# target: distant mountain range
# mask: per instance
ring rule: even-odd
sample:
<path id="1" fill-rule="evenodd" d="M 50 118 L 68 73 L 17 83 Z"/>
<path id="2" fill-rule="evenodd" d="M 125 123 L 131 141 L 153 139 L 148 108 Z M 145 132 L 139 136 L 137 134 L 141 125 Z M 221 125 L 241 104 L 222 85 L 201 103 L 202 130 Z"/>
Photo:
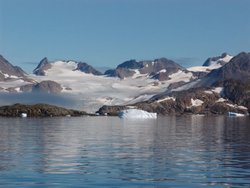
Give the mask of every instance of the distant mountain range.
<path id="1" fill-rule="evenodd" d="M 103 73 L 97 70 L 93 67 L 85 62 L 69 61 L 62 60 L 58 61 L 50 61 L 46 58 L 42 59 L 31 75 L 26 73 L 20 67 L 14 66 L 2 56 L 0 56 L 0 92 L 22 93 L 27 92 L 64 93 L 74 96 L 79 102 L 77 108 L 91 112 L 93 112 L 99 109 L 98 113 L 114 115 L 120 110 L 133 106 L 139 108 L 152 112 L 163 114 L 175 113 L 179 114 L 186 113 L 205 113 L 222 114 L 229 111 L 248 113 L 250 108 L 250 53 L 243 52 L 233 57 L 225 52 L 220 56 L 208 58 L 202 66 L 185 68 L 170 59 L 164 58 L 142 61 L 130 60 L 120 64 L 114 69 L 109 69 Z"/>

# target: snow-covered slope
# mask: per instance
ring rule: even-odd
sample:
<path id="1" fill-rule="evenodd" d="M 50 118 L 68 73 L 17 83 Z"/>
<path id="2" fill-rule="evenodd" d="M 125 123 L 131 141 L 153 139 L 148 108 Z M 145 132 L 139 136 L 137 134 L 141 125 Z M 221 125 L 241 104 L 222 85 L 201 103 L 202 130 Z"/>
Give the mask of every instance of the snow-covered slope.
<path id="1" fill-rule="evenodd" d="M 53 64 L 52 68 L 44 71 L 46 76 L 42 76 L 32 75 L 32 78 L 39 82 L 46 80 L 51 80 L 55 81 L 60 84 L 63 88 L 62 92 L 71 94 L 75 96 L 79 101 L 77 108 L 82 109 L 89 112 L 94 112 L 103 105 L 115 105 L 128 104 L 142 101 L 150 99 L 154 95 L 160 92 L 165 91 L 170 84 L 175 83 L 180 81 L 189 82 L 193 77 L 192 73 L 188 72 L 180 71 L 170 75 L 170 79 L 165 81 L 161 81 L 150 78 L 147 74 L 143 75 L 138 72 L 138 76 L 131 77 L 124 79 L 120 79 L 116 77 L 109 77 L 104 75 L 98 76 L 91 74 L 87 74 L 75 69 L 76 69 L 77 65 L 75 62 L 68 62 L 58 61 Z"/>
<path id="2" fill-rule="evenodd" d="M 202 66 L 196 66 L 188 68 L 187 69 L 188 71 L 197 72 L 210 72 L 212 70 L 217 69 L 221 67 L 230 61 L 230 60 L 234 57 L 226 53 L 224 53 L 220 56 L 208 58 Z"/>
<path id="3" fill-rule="evenodd" d="M 157 59 L 153 61 L 143 61 L 139 62 L 131 60 L 122 64 L 117 67 L 116 71 L 123 71 L 121 72 L 115 72 L 124 75 L 131 75 L 123 77 L 123 78 L 106 75 L 100 75 L 93 70 L 91 66 L 85 63 L 74 61 L 57 61 L 51 62 L 45 57 L 34 71 L 34 74 L 29 75 L 29 79 L 34 80 L 36 84 L 45 81 L 54 81 L 59 84 L 57 88 L 64 94 L 69 94 L 75 98 L 77 102 L 77 106 L 72 106 L 72 107 L 90 112 L 94 112 L 104 105 L 129 105 L 143 101 L 146 101 L 157 95 L 161 96 L 163 93 L 163 96 L 173 91 L 181 91 L 196 87 L 201 83 L 202 78 L 208 78 L 209 82 L 211 80 L 209 76 L 211 72 L 219 70 L 222 65 L 222 61 L 227 64 L 223 66 L 230 65 L 236 60 L 231 60 L 232 56 L 224 55 L 214 58 L 210 58 L 209 62 L 206 66 L 194 67 L 187 69 L 183 68 L 177 64 L 167 59 Z M 13 81 L 0 83 L 0 90 L 7 91 L 8 88 L 13 90 L 13 92 L 19 92 L 24 91 L 21 87 L 30 83 L 23 80 L 15 80 Z M 194 98 L 192 102 L 192 106 L 201 105 L 201 101 L 198 101 Z M 204 82 L 203 86 L 207 86 L 207 82 Z"/>
<path id="4" fill-rule="evenodd" d="M 211 69 L 215 69 L 219 68 L 229 62 L 229 61 L 234 57 L 226 53 L 223 53 L 221 56 L 213 57 L 207 59 L 203 65 L 203 66 L 208 67 Z"/>
<path id="5" fill-rule="evenodd" d="M 56 72 L 54 71 L 56 71 L 60 73 L 61 71 L 63 72 L 64 70 L 69 71 L 74 71 L 78 70 L 81 72 L 82 72 L 95 75 L 102 75 L 102 73 L 98 71 L 91 66 L 86 63 L 82 62 L 72 61 L 50 61 L 46 58 L 45 58 L 41 60 L 38 66 L 34 69 L 33 73 L 37 75 L 44 76 L 46 75 L 48 71 Z"/>
<path id="6" fill-rule="evenodd" d="M 160 81 L 168 80 L 170 75 L 180 70 L 184 71 L 186 69 L 181 66 L 173 61 L 165 58 L 159 58 L 159 59 L 143 61 L 130 60 L 123 63 L 117 66 L 116 69 L 112 69 L 105 72 L 105 75 L 113 77 L 118 77 L 122 79 L 124 79 L 130 77 L 137 77 L 147 75 L 157 80 L 162 80 Z"/>

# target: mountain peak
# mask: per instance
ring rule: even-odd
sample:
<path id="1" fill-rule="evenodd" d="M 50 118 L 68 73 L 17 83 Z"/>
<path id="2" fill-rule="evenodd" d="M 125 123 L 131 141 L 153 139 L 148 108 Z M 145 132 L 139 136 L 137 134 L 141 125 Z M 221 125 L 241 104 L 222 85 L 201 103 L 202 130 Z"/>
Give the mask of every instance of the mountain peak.
<path id="1" fill-rule="evenodd" d="M 162 58 L 151 60 L 137 61 L 133 59 L 131 60 L 126 61 L 122 64 L 118 65 L 116 69 L 106 71 L 105 74 L 106 75 L 114 77 L 118 77 L 122 79 L 126 78 L 127 77 L 132 77 L 136 75 L 140 76 L 141 75 L 146 74 L 151 76 L 152 78 L 157 79 L 160 77 L 155 75 L 160 74 L 161 74 L 160 78 L 165 78 L 162 80 L 168 79 L 168 76 L 178 71 L 179 70 L 184 70 L 184 68 L 178 64 L 173 61 L 163 57 Z M 165 75 L 163 77 L 162 73 L 163 74 Z"/>
<path id="2" fill-rule="evenodd" d="M 36 68 L 34 69 L 33 73 L 37 75 L 43 76 L 45 75 L 45 71 L 51 68 L 51 66 L 50 62 L 49 62 L 47 57 L 44 57 L 40 62 Z"/>
<path id="3" fill-rule="evenodd" d="M 66 69 L 69 71 L 74 71 L 78 70 L 85 73 L 96 75 L 101 75 L 102 73 L 98 71 L 91 66 L 84 62 L 79 62 L 71 60 L 65 61 L 64 60 L 60 61 L 54 61 L 52 62 L 47 59 L 47 57 L 46 57 L 42 59 L 38 65 L 34 70 L 33 73 L 37 75 L 44 76 L 46 75 L 46 71 L 52 69 Z"/>
<path id="4" fill-rule="evenodd" d="M 1 55 L 0 56 L 0 81 L 7 80 L 5 79 L 10 79 L 20 77 L 25 77 L 26 75 L 26 74 L 20 67 L 16 66 L 14 66 L 10 63 Z"/>
<path id="5" fill-rule="evenodd" d="M 208 58 L 204 63 L 203 66 L 209 67 L 210 66 L 216 66 L 218 68 L 224 65 L 230 61 L 233 57 L 234 56 L 229 55 L 229 54 L 225 52 L 223 53 L 219 56 L 213 57 Z"/>

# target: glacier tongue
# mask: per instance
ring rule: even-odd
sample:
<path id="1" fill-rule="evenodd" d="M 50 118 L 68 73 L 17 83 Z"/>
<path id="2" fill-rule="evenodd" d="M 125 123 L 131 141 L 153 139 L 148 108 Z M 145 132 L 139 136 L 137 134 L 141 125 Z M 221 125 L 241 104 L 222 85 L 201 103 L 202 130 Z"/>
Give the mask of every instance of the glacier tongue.
<path id="1" fill-rule="evenodd" d="M 118 116 L 121 118 L 126 119 L 124 118 L 128 119 L 132 118 L 139 119 L 144 119 L 151 118 L 156 119 L 157 117 L 157 113 L 151 113 L 143 110 L 135 109 L 126 109 L 128 110 L 124 110 L 120 112 L 119 112 Z"/>

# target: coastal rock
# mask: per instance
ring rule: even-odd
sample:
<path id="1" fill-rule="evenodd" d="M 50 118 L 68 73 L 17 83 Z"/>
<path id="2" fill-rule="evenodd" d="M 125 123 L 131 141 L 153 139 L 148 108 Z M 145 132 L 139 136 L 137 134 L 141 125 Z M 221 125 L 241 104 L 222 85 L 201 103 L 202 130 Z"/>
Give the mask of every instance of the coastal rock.
<path id="1" fill-rule="evenodd" d="M 100 114 L 101 115 L 117 116 L 120 111 L 128 109 L 128 107 L 124 106 L 109 106 L 105 105 L 101 107 L 96 113 Z"/>
<path id="2" fill-rule="evenodd" d="M 0 107 L 0 116 L 9 117 L 21 117 L 22 113 L 27 114 L 27 117 L 47 117 L 66 116 L 78 116 L 87 115 L 87 113 L 83 111 L 80 111 L 69 109 L 64 108 L 51 105 L 45 104 L 25 105 L 21 104 L 15 104 L 11 106 L 4 106 Z"/>
<path id="3" fill-rule="evenodd" d="M 187 114 L 185 113 L 192 114 L 224 114 L 227 112 L 234 112 L 246 114 L 248 113 L 248 107 L 243 105 L 233 103 L 230 99 L 226 98 L 222 98 L 220 94 L 216 90 L 215 88 L 195 88 L 197 89 L 192 89 L 184 91 L 178 92 L 172 92 L 171 95 L 162 95 L 158 97 L 154 97 L 147 101 L 136 103 L 132 105 L 134 108 L 144 110 L 148 112 L 153 112 L 164 115 L 169 114 Z M 117 115 L 121 110 L 130 108 L 127 106 L 106 106 L 99 109 L 106 114 Z"/>

